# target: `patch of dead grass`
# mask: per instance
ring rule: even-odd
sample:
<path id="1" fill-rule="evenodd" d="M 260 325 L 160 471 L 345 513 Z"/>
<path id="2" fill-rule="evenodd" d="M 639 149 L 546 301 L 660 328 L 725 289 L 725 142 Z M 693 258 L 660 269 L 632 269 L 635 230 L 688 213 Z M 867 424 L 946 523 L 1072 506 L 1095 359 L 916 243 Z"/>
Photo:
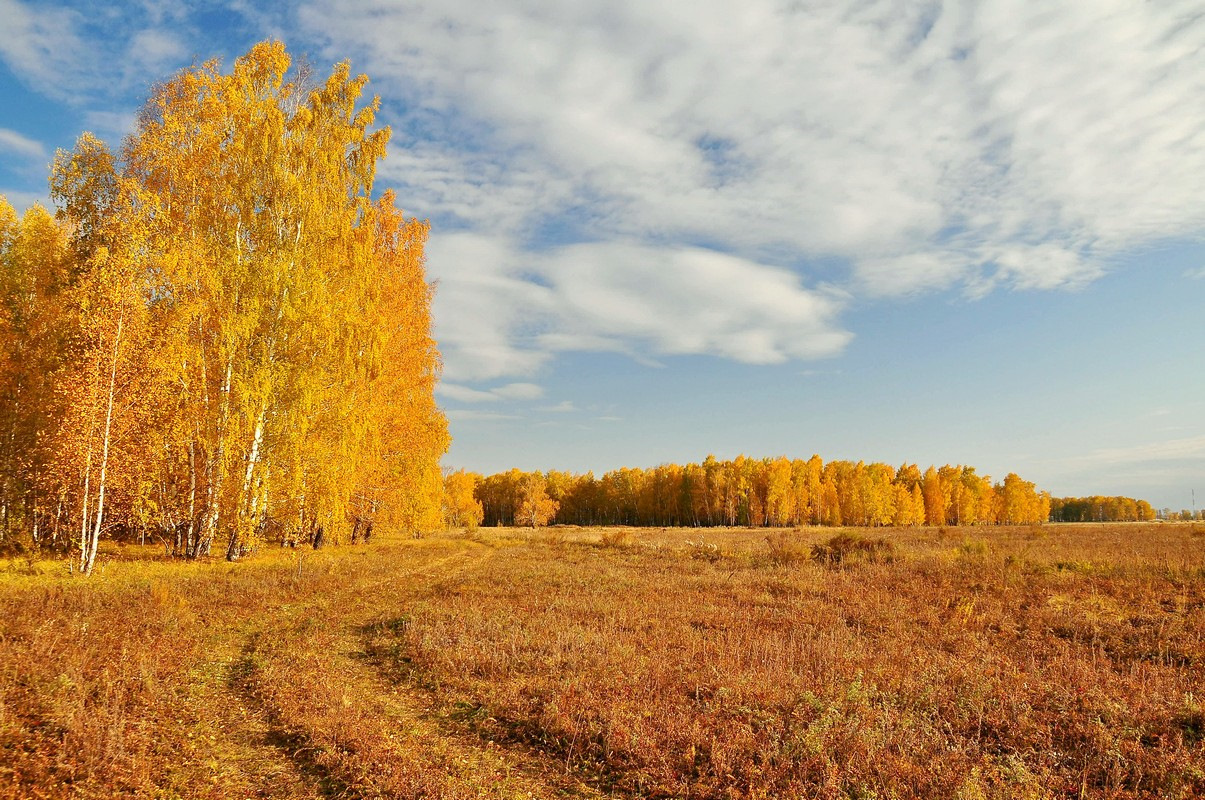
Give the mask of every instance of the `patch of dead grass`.
<path id="1" fill-rule="evenodd" d="M 0 568 L 0 797 L 434 797 L 589 796 L 735 798 L 788 797 L 1190 798 L 1205 795 L 1205 578 L 1203 541 L 1171 525 L 1103 525 L 974 529 L 971 533 L 906 528 L 848 532 L 855 541 L 888 543 L 872 558 L 852 544 L 840 570 L 811 559 L 813 546 L 836 548 L 831 531 L 669 530 L 624 529 L 622 540 L 600 548 L 598 532 L 483 529 L 475 536 L 436 536 L 310 553 L 266 552 L 244 564 L 185 564 L 115 553 L 92 581 L 70 577 L 60 562 Z"/>

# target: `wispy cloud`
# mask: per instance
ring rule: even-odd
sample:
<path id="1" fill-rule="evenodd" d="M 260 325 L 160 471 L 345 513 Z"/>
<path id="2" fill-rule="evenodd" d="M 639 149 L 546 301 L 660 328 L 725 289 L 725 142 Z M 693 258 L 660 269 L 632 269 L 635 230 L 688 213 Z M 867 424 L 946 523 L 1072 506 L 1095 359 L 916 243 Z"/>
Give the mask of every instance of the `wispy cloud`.
<path id="1" fill-rule="evenodd" d="M 1205 464 L 1205 436 L 1195 436 L 1148 443 L 1126 447 L 1099 449 L 1089 455 L 1066 460 L 1068 462 L 1099 465 L 1114 465 L 1189 460 L 1202 460 Z"/>
<path id="2" fill-rule="evenodd" d="M 16 0 L 0 0 L 0 18 L 5 20 L 6 34 L 0 37 L 0 57 L 13 72 L 52 96 L 60 98 L 71 95 L 74 82 L 87 71 L 83 68 L 92 49 L 76 32 L 81 19 L 78 13 L 69 9 L 27 5 Z"/>
<path id="3" fill-rule="evenodd" d="M 835 353 L 846 338 L 835 316 L 842 304 L 807 291 L 814 263 L 846 265 L 840 284 L 856 296 L 891 296 L 955 287 L 977 297 L 1001 287 L 1034 290 L 1076 287 L 1097 278 L 1116 253 L 1159 239 L 1201 232 L 1205 214 L 1196 198 L 1205 180 L 1205 110 L 1196 102 L 1205 68 L 1205 30 L 1190 3 L 1052 2 L 903 5 L 875 0 L 857 6 L 713 0 L 691 5 L 646 3 L 521 5 L 485 10 L 478 0 L 343 3 L 315 0 L 300 13 L 303 28 L 326 37 L 332 56 L 354 52 L 383 95 L 401 146 L 383 173 L 402 184 L 412 210 L 466 233 L 432 245 L 430 265 L 450 300 L 437 309 L 451 371 L 467 379 L 532 374 L 557 350 L 612 349 L 639 355 L 695 352 L 767 362 Z M 704 260 L 707 250 L 741 261 L 755 276 L 788 269 L 800 276 L 766 324 L 748 310 L 766 301 L 766 281 L 731 282 L 722 297 L 731 310 L 714 333 L 691 320 L 668 286 L 694 301 L 713 300 L 714 286 L 700 292 L 683 261 Z M 667 325 L 650 322 L 651 298 L 670 301 Z M 797 338 L 800 308 L 814 315 Z M 578 301 L 587 288 L 598 291 L 598 302 Z M 573 314 L 553 307 L 569 300 Z"/>
<path id="4" fill-rule="evenodd" d="M 481 403 L 494 401 L 498 399 L 496 395 L 489 391 L 478 390 L 444 381 L 437 384 L 434 392 L 438 396 L 460 402 L 471 403 Z"/>
<path id="5" fill-rule="evenodd" d="M 39 204 L 48 209 L 52 206 L 46 193 L 38 193 L 0 187 L 0 193 L 14 209 L 20 214 L 35 204 Z"/>
<path id="6" fill-rule="evenodd" d="M 439 283 L 434 303 L 434 332 L 444 356 L 444 377 L 453 382 L 490 380 L 505 376 L 531 375 L 549 360 L 551 353 L 532 347 L 530 341 L 532 331 L 554 306 L 551 291 L 523 277 L 514 251 L 506 242 L 489 236 L 468 233 L 434 234 L 426 247 L 429 273 Z"/>
<path id="7" fill-rule="evenodd" d="M 1205 266 L 1194 269 L 1189 269 L 1184 272 L 1184 277 L 1196 280 L 1201 280 L 1205 279 Z"/>
<path id="8" fill-rule="evenodd" d="M 532 400 L 540 398 L 544 395 L 544 390 L 541 386 L 530 383 L 512 383 L 494 389 L 493 393 L 504 399 L 517 400 Z"/>
<path id="9" fill-rule="evenodd" d="M 85 107 L 99 101 L 118 99 L 132 90 L 141 91 L 184 65 L 194 49 L 187 40 L 196 31 L 189 23 L 190 7 L 176 3 L 137 4 L 73 2 L 68 1 L 52 4 L 0 0 L 0 19 L 4 19 L 6 30 L 0 41 L 0 57 L 20 79 L 47 96 Z M 156 6 L 150 14 L 144 5 Z"/>
<path id="10" fill-rule="evenodd" d="M 164 28 L 152 28 L 140 29 L 132 34 L 126 50 L 131 55 L 132 67 L 145 75 L 160 75 L 166 71 L 173 71 L 188 54 L 188 47 L 178 34 Z"/>
<path id="11" fill-rule="evenodd" d="M 484 390 L 475 389 L 458 384 L 444 381 L 436 385 L 436 394 L 458 402 L 476 403 L 522 400 L 534 400 L 543 396 L 544 390 L 541 386 L 530 383 L 511 383 Z"/>
<path id="12" fill-rule="evenodd" d="M 619 349 L 633 342 L 642 350 L 664 355 L 713 354 L 748 363 L 779 363 L 789 359 L 826 357 L 838 353 L 852 337 L 835 323 L 844 298 L 836 292 L 806 288 L 795 273 L 717 252 L 689 247 L 655 247 L 617 243 L 575 245 L 553 251 L 539 264 L 555 295 L 560 318 L 554 329 L 569 334 L 568 340 L 552 340 L 552 344 L 574 349 Z"/>
<path id="13" fill-rule="evenodd" d="M 134 110 L 115 111 L 111 110 L 94 110 L 84 113 L 84 119 L 87 129 L 106 141 L 117 143 L 121 141 L 136 128 L 137 115 Z"/>
<path id="14" fill-rule="evenodd" d="M 454 409 L 445 411 L 446 416 L 451 420 L 458 421 L 490 421 L 513 420 L 522 418 L 517 415 L 493 412 L 461 409 Z"/>
<path id="15" fill-rule="evenodd" d="M 687 247 L 656 247 L 619 243 L 591 243 L 554 248 L 538 253 L 526 252 L 507 240 L 469 233 L 433 238 L 427 264 L 440 285 L 435 302 L 436 329 L 450 380 L 482 381 L 508 374 L 531 374 L 558 352 L 576 351 L 649 353 L 660 355 L 712 354 L 748 363 L 779 363 L 792 358 L 815 358 L 838 354 L 852 336 L 836 322 L 845 297 L 831 288 L 808 289 L 796 273 L 709 250 Z"/>
<path id="16" fill-rule="evenodd" d="M 47 150 L 44 144 L 39 141 L 29 138 L 15 131 L 0 127 L 0 152 L 12 154 L 21 158 L 33 160 L 47 158 Z"/>

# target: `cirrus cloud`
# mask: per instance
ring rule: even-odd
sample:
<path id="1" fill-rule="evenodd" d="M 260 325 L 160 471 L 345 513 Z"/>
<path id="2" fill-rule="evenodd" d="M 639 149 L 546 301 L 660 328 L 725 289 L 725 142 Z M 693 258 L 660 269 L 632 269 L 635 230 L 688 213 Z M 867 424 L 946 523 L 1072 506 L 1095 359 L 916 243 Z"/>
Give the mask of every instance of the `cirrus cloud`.
<path id="1" fill-rule="evenodd" d="M 974 298 L 999 289 L 1073 289 L 1099 277 L 1118 254 L 1156 241 L 1205 231 L 1205 211 L 1196 199 L 1205 168 L 1205 23 L 1192 2 L 893 2 L 784 4 L 767 0 L 708 0 L 692 4 L 511 1 L 486 7 L 477 0 L 340 3 L 315 0 L 300 15 L 305 31 L 322 36 L 332 54 L 354 52 L 385 95 L 402 101 L 385 107 L 403 152 L 384 168 L 405 185 L 411 208 L 469 236 L 460 245 L 497 250 L 488 280 L 478 264 L 442 260 L 451 244 L 433 246 L 430 265 L 457 302 L 477 311 L 472 321 L 448 321 L 452 303 L 440 303 L 450 371 L 487 378 L 532 372 L 559 350 L 612 349 L 647 356 L 697 352 L 759 363 L 831 354 L 848 339 L 835 318 L 842 304 L 834 293 L 803 292 L 803 285 L 838 284 L 855 297 L 884 297 L 955 288 Z"/>

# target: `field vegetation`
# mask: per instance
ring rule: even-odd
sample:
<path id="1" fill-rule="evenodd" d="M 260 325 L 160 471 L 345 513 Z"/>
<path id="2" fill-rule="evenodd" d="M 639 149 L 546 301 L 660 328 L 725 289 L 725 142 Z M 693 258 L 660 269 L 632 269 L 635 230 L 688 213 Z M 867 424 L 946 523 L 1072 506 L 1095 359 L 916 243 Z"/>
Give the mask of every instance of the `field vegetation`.
<path id="1" fill-rule="evenodd" d="M 444 797 L 1190 798 L 1205 794 L 1205 528 L 1184 524 L 1080 524 L 973 528 L 784 529 L 485 528 L 416 539 L 379 533 L 373 542 L 331 550 L 264 549 L 242 562 L 169 560 L 162 550 L 104 543 L 90 581 L 69 574 L 66 562 L 22 559 L 0 563 L 0 797 Z"/>

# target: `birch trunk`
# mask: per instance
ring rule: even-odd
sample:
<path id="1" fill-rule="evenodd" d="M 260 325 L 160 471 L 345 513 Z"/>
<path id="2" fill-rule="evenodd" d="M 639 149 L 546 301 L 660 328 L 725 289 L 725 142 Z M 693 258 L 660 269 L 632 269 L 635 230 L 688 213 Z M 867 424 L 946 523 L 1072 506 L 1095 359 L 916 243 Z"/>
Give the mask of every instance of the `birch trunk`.
<path id="1" fill-rule="evenodd" d="M 123 330 L 124 308 L 119 312 L 112 354 L 104 433 L 102 441 L 102 451 L 95 519 L 91 534 L 85 561 L 81 567 L 86 575 L 90 575 L 94 566 L 99 538 L 103 523 L 104 505 L 107 486 L 107 465 L 110 447 L 112 418 L 116 387 L 116 377 L 119 349 Z"/>
<path id="2" fill-rule="evenodd" d="M 240 498 L 244 499 L 243 508 L 238 521 L 231 532 L 226 559 L 232 561 L 240 557 L 246 546 L 245 539 L 249 537 L 249 526 L 253 525 L 256 508 L 252 487 L 255 470 L 259 460 L 267 406 L 264 402 L 257 417 L 250 450 L 248 456 Z"/>
<path id="3" fill-rule="evenodd" d="M 207 466 L 208 479 L 207 484 L 206 515 L 197 546 L 197 556 L 209 555 L 213 540 L 216 535 L 219 519 L 219 506 L 225 474 L 224 464 L 226 431 L 229 412 L 233 359 L 227 361 L 223 384 L 220 390 L 220 404 L 216 446 Z"/>

